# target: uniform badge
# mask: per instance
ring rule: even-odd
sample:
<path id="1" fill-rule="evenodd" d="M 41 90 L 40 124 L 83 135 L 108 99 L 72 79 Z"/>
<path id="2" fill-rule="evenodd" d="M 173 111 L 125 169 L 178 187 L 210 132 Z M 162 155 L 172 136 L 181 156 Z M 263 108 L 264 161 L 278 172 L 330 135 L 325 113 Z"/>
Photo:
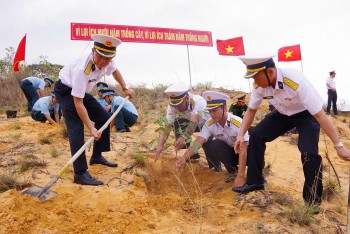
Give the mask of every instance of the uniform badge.
<path id="1" fill-rule="evenodd" d="M 278 80 L 278 85 L 279 89 L 284 89 L 283 82 L 279 81 Z"/>
<path id="2" fill-rule="evenodd" d="M 105 41 L 104 45 L 108 47 L 111 47 L 112 46 L 112 42 L 110 41 Z"/>
<path id="3" fill-rule="evenodd" d="M 273 96 L 265 96 L 267 97 L 263 97 L 263 99 L 273 99 Z"/>

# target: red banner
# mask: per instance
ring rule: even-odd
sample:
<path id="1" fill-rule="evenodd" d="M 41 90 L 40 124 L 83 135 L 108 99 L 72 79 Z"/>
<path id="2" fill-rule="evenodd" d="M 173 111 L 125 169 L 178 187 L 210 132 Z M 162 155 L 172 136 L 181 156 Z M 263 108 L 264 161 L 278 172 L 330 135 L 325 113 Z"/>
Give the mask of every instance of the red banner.
<path id="1" fill-rule="evenodd" d="M 91 36 L 95 34 L 104 34 L 115 37 L 119 38 L 123 42 L 153 43 L 168 44 L 190 45 L 197 46 L 213 46 L 212 35 L 210 31 L 199 31 L 179 29 L 164 28 L 148 27 L 136 26 L 114 25 L 99 24 L 77 23 L 71 23 L 71 40 L 91 40 Z"/>

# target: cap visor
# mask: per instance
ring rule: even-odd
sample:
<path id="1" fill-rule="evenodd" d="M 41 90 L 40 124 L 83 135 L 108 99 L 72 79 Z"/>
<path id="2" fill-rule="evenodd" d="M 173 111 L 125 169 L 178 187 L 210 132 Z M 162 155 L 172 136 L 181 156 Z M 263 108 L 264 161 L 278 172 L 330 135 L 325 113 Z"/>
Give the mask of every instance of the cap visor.
<path id="1" fill-rule="evenodd" d="M 220 105 L 218 106 L 208 106 L 210 107 L 206 106 L 205 109 L 206 110 L 212 110 L 217 108 L 221 106 L 222 106 L 224 105 Z"/>
<path id="2" fill-rule="evenodd" d="M 107 58 L 111 58 L 115 57 L 116 54 L 114 53 L 101 52 L 100 50 L 96 49 L 94 50 L 101 56 Z"/>
<path id="3" fill-rule="evenodd" d="M 169 100 L 169 104 L 172 106 L 176 106 L 180 105 L 183 101 L 185 99 L 183 99 L 179 101 L 175 101 Z"/>
<path id="4" fill-rule="evenodd" d="M 248 79 L 251 78 L 259 72 L 246 72 L 246 75 L 245 73 L 244 78 Z"/>

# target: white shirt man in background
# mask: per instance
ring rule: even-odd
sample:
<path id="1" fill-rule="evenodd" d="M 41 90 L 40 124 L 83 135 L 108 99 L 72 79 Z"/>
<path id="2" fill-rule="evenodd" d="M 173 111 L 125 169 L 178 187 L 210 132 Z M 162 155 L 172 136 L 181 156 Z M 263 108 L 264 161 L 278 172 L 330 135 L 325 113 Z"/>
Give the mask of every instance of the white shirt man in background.
<path id="1" fill-rule="evenodd" d="M 332 107 L 334 115 L 338 115 L 337 106 L 337 93 L 335 83 L 335 78 L 336 74 L 335 70 L 329 71 L 330 77 L 327 78 L 326 83 L 328 91 L 327 92 L 328 96 L 327 109 L 327 115 L 330 115 L 331 106 L 334 106 Z"/>

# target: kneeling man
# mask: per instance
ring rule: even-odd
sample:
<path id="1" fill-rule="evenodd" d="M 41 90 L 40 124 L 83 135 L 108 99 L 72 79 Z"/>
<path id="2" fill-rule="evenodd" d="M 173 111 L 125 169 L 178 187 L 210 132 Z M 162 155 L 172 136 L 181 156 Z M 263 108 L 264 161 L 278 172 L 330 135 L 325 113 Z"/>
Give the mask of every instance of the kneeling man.
<path id="1" fill-rule="evenodd" d="M 235 141 L 239 133 L 242 120 L 241 118 L 227 112 L 226 100 L 230 98 L 226 95 L 218 92 L 210 91 L 205 91 L 202 95 L 207 102 L 206 108 L 208 109 L 211 118 L 205 124 L 191 147 L 187 149 L 183 156 L 176 161 L 176 168 L 178 172 L 185 163 L 187 159 L 191 157 L 199 147 L 206 143 L 205 150 L 206 153 L 210 158 L 215 157 L 222 163 L 223 163 L 228 173 L 225 179 L 227 183 L 233 180 L 235 172 L 237 175 L 234 181 L 234 187 L 240 187 L 245 185 L 245 179 L 244 179 L 247 160 L 247 147 L 249 139 L 248 132 L 244 136 L 244 143 L 237 153 L 234 149 Z"/>
<path id="2" fill-rule="evenodd" d="M 61 115 L 59 108 L 59 105 L 54 92 L 51 92 L 51 96 L 46 96 L 41 98 L 37 101 L 36 101 L 34 105 L 31 113 L 31 117 L 36 121 L 39 121 L 45 124 L 46 120 L 51 124 L 59 124 Z"/>

